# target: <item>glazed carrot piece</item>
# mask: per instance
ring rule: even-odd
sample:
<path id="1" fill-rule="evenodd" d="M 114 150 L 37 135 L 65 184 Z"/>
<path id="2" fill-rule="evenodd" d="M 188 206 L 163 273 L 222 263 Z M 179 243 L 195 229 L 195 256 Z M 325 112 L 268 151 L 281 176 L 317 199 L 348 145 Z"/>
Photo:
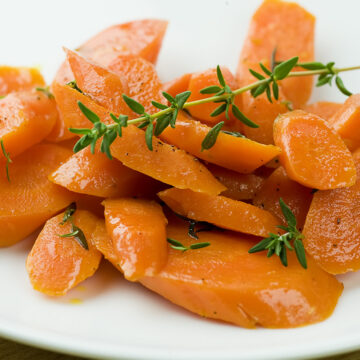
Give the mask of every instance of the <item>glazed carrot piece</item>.
<path id="1" fill-rule="evenodd" d="M 6 151 L 13 157 L 21 153 L 35 144 L 39 143 L 49 134 L 53 127 L 58 116 L 56 106 L 54 99 L 50 99 L 43 93 L 38 91 L 13 93 L 0 100 L 0 137 L 3 141 Z M 4 155 L 1 151 L 0 159 L 4 160 Z"/>
<path id="2" fill-rule="evenodd" d="M 47 221 L 43 229 L 39 235 L 26 261 L 26 266 L 32 286 L 36 290 L 50 296 L 62 296 L 81 282 L 93 275 L 99 266 L 101 259 L 101 253 L 97 250 L 93 244 L 93 232 L 98 221 L 97 217 L 86 211 L 82 210 L 77 210 L 73 216 L 74 224 L 82 230 L 86 238 L 89 249 L 87 250 L 80 245 L 74 237 L 62 238 L 58 235 L 72 233 L 72 227 L 70 223 L 60 224 L 63 218 L 64 214 L 58 215 Z"/>
<path id="3" fill-rule="evenodd" d="M 323 191 L 319 191 L 315 193 L 306 220 L 303 233 L 305 235 L 304 246 L 307 252 L 311 255 L 318 265 L 328 272 L 334 274 L 339 274 L 351 271 L 356 271 L 360 269 L 360 245 L 359 241 L 360 233 L 360 225 L 358 220 L 360 215 L 359 203 L 360 199 L 360 177 L 352 187 Z M 359 150 L 354 153 L 354 159 L 359 177 L 360 172 L 360 152 Z"/>
<path id="4" fill-rule="evenodd" d="M 207 167 L 213 175 L 228 189 L 220 194 L 235 200 L 248 200 L 253 199 L 255 195 L 259 190 L 262 186 L 265 181 L 263 177 L 255 174 L 241 174 L 237 172 L 223 168 L 209 163 Z"/>
<path id="5" fill-rule="evenodd" d="M 280 149 L 272 145 L 264 145 L 253 141 L 246 138 L 233 136 L 222 132 L 219 133 L 217 140 L 214 146 L 207 150 L 201 151 L 201 143 L 210 130 L 208 126 L 197 121 L 190 119 L 179 113 L 175 128 L 167 127 L 159 137 L 165 141 L 187 151 L 193 155 L 199 158 L 226 168 L 243 173 L 251 173 L 257 168 L 265 164 L 280 154 Z"/>
<path id="6" fill-rule="evenodd" d="M 279 200 L 281 197 L 292 211 L 297 220 L 297 225 L 300 229 L 303 227 L 307 213 L 309 209 L 312 198 L 312 189 L 307 188 L 292 180 L 288 177 L 283 167 L 280 166 L 266 179 L 262 186 L 253 199 L 253 204 L 272 213 L 273 214 L 282 221 L 283 225 L 286 225 L 286 221 L 280 207 Z"/>
<path id="7" fill-rule="evenodd" d="M 154 65 L 145 59 L 131 55 L 119 55 L 109 64 L 108 68 L 113 72 L 124 78 L 128 88 L 128 92 L 125 92 L 127 95 L 140 103 L 145 107 L 145 111 L 149 113 L 155 113 L 160 110 L 156 108 L 151 104 L 151 101 L 156 101 L 162 103 L 166 103 L 166 99 L 161 96 L 162 84 L 158 76 Z"/>
<path id="8" fill-rule="evenodd" d="M 303 110 L 307 112 L 312 113 L 328 121 L 340 108 L 343 105 L 340 103 L 324 101 L 319 101 L 321 102 L 316 102 L 312 104 L 308 104 L 303 107 Z"/>
<path id="9" fill-rule="evenodd" d="M 111 147 L 111 152 L 114 157 L 122 162 L 125 166 L 149 176 L 164 183 L 181 188 L 187 188 L 197 191 L 206 192 L 210 194 L 218 194 L 225 189 L 197 159 L 172 145 L 166 144 L 153 136 L 153 151 L 149 150 L 145 142 L 144 132 L 140 129 L 132 125 L 123 129 L 122 137 L 115 140 Z M 59 85 L 55 93 L 58 104 L 63 114 L 66 123 L 68 127 L 81 128 L 90 128 L 92 124 L 81 112 L 77 104 L 79 100 L 87 107 L 99 116 L 101 121 L 108 124 L 112 122 L 106 110 L 92 101 L 91 99 L 66 85 Z"/>
<path id="10" fill-rule="evenodd" d="M 330 124 L 342 138 L 348 139 L 360 142 L 360 136 L 358 133 L 360 122 L 360 94 L 356 94 L 351 96 L 350 96 L 334 115 L 330 118 L 329 122 Z"/>
<path id="11" fill-rule="evenodd" d="M 77 53 L 67 49 L 65 49 L 70 66 L 75 78 L 78 87 L 93 100 L 110 111 L 116 113 L 128 115 L 132 113 L 121 96 L 128 93 L 128 87 L 124 78 L 84 58 Z"/>
<path id="12" fill-rule="evenodd" d="M 102 204 L 103 199 L 105 198 L 90 195 L 80 194 L 76 200 L 76 205 L 77 209 L 86 210 L 97 216 L 99 218 L 104 218 L 104 208 Z"/>
<path id="13" fill-rule="evenodd" d="M 145 19 L 143 20 L 137 20 L 122 24 L 112 26 L 102 31 L 83 44 L 78 50 L 82 54 L 105 66 L 106 66 L 118 55 L 126 53 L 142 57 L 146 60 L 155 64 L 158 56 L 167 27 L 167 21 L 155 19 Z"/>
<path id="14" fill-rule="evenodd" d="M 44 80 L 39 70 L 35 68 L 18 67 L 4 66 L 0 66 L 0 96 L 3 96 L 13 92 L 24 91 L 28 91 L 36 87 L 41 87 L 45 85 Z"/>
<path id="15" fill-rule="evenodd" d="M 1 174 L 0 179 L 0 225 L 1 229 L 0 238 L 0 246 L 9 246 L 23 239 L 34 231 L 48 219 L 71 203 L 76 199 L 76 194 L 72 193 L 65 189 L 50 182 L 47 177 L 59 164 L 67 159 L 71 154 L 70 150 L 51 144 L 39 144 L 29 149 L 25 152 L 14 159 L 13 163 L 9 164 L 10 183 L 7 179 L 5 172 L 5 165 L 0 167 Z"/>
<path id="16" fill-rule="evenodd" d="M 276 47 L 276 60 L 280 61 L 287 60 L 295 56 L 299 56 L 299 62 L 306 62 L 314 60 L 314 35 L 315 17 L 299 5 L 295 3 L 286 2 L 279 0 L 265 0 L 255 13 L 252 18 L 248 34 L 245 40 L 239 61 L 237 72 L 238 81 L 242 83 L 247 79 L 254 79 L 247 69 L 251 68 L 259 72 L 262 72 L 259 66 L 259 62 L 264 62 L 268 67 L 272 53 Z M 311 76 L 285 79 L 280 85 L 285 98 L 289 100 L 294 104 L 294 108 L 298 108 L 305 104 L 311 95 L 313 80 Z"/>
<path id="17" fill-rule="evenodd" d="M 247 328 L 253 328 L 258 325 L 268 328 L 286 328 L 306 325 L 324 320 L 332 314 L 343 288 L 342 284 L 317 266 L 311 258 L 308 259 L 308 270 L 301 268 L 293 252 L 289 252 L 289 266 L 284 268 L 276 257 L 267 258 L 265 253 L 249 254 L 248 250 L 255 244 L 244 235 L 231 232 L 210 231 L 199 234 L 201 242 L 210 242 L 210 246 L 197 250 L 189 250 L 184 253 L 170 248 L 167 264 L 160 273 L 152 277 L 146 277 L 139 280 L 143 285 L 174 303 L 201 316 L 228 322 Z M 194 241 L 188 237 L 188 223 L 171 220 L 167 230 L 168 237 L 175 239 L 188 246 Z"/>
<path id="18" fill-rule="evenodd" d="M 313 114 L 307 113 L 301 110 L 297 110 L 279 116 L 274 124 L 274 138 L 275 144 L 281 148 L 280 161 L 284 167 L 290 179 L 294 180 L 307 187 L 323 190 L 331 189 L 350 186 L 354 184 L 356 179 L 356 171 L 352 157 L 350 152 L 338 134 L 329 127 L 324 120 Z"/>
<path id="19" fill-rule="evenodd" d="M 123 199 L 108 199 L 103 202 L 105 209 L 105 221 L 107 231 L 112 240 L 115 256 L 120 259 L 120 266 L 126 279 L 134 281 L 145 276 L 153 276 L 165 266 L 167 259 L 167 244 L 166 227 L 167 221 L 160 205 L 153 201 L 141 199 L 121 198 Z"/>
<path id="20" fill-rule="evenodd" d="M 191 73 L 186 73 L 186 74 L 167 82 L 163 84 L 163 91 L 164 91 L 168 93 L 174 97 L 178 94 L 187 91 L 189 87 L 189 83 L 192 75 Z"/>
<path id="21" fill-rule="evenodd" d="M 223 196 L 217 196 L 194 192 L 190 190 L 184 190 L 172 188 L 158 193 L 159 198 L 163 201 L 176 213 L 198 221 L 205 221 L 216 225 L 223 228 L 257 236 L 267 237 L 271 233 L 277 232 L 276 226 L 280 222 L 271 213 L 267 211 L 241 201 L 237 201 Z"/>
<path id="22" fill-rule="evenodd" d="M 202 94 L 201 95 L 200 90 L 209 86 L 216 85 L 220 85 L 217 76 L 217 71 L 214 67 L 205 71 L 192 74 L 189 83 L 188 90 L 192 92 L 188 100 L 189 101 L 193 101 L 210 97 L 214 95 Z M 212 126 L 218 122 L 223 121 L 236 124 L 240 126 L 242 124 L 237 120 L 231 115 L 230 122 L 225 118 L 225 113 L 212 117 L 209 115 L 220 105 L 212 102 L 191 107 L 189 110 L 192 116 L 207 123 Z M 233 91 L 238 88 L 237 82 L 231 72 L 227 67 L 220 67 L 225 81 Z M 241 96 L 235 96 L 235 104 L 241 108 Z"/>
<path id="23" fill-rule="evenodd" d="M 93 155 L 88 147 L 73 155 L 50 175 L 49 180 L 74 192 L 101 197 L 145 196 L 155 192 L 161 188 L 161 184 L 151 178 L 133 170 L 125 166 L 119 161 L 115 159 L 111 160 L 97 149 Z"/>

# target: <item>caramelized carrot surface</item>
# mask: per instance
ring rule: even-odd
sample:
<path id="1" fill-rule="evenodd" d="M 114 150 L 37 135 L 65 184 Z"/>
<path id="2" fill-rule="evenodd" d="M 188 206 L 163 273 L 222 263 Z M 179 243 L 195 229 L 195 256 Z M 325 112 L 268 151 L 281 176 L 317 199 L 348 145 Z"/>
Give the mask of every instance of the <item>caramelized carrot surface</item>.
<path id="1" fill-rule="evenodd" d="M 228 322 L 247 328 L 253 328 L 257 325 L 269 328 L 286 328 L 306 325 L 324 320 L 332 314 L 343 288 L 342 284 L 317 266 L 313 260 L 309 259 L 308 270 L 301 268 L 291 251 L 288 268 L 284 267 L 276 257 L 267 258 L 265 253 L 248 254 L 249 249 L 255 243 L 243 235 L 230 232 L 211 231 L 199 233 L 201 241 L 212 243 L 209 247 L 182 252 L 170 248 L 167 264 L 160 273 L 152 277 L 145 277 L 139 280 L 143 285 L 174 303 L 201 316 Z M 188 246 L 194 241 L 188 235 L 188 223 L 172 220 L 167 228 L 168 237 L 175 239 Z"/>
<path id="2" fill-rule="evenodd" d="M 341 103 L 332 102 L 326 101 L 321 101 L 305 105 L 303 109 L 307 112 L 312 113 L 320 117 L 325 120 L 330 120 L 333 115 L 339 110 L 342 105 Z"/>
<path id="3" fill-rule="evenodd" d="M 163 84 L 163 90 L 168 93 L 174 97 L 178 94 L 187 91 L 189 87 L 189 83 L 192 75 L 191 73 L 186 73 L 186 74 L 167 82 Z"/>

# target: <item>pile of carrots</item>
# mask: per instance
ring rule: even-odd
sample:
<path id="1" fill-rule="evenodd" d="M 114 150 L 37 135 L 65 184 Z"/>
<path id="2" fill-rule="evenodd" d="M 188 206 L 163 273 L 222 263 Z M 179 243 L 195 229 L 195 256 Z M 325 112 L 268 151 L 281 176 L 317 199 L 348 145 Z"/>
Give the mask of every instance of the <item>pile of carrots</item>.
<path id="1" fill-rule="evenodd" d="M 25 265 L 33 288 L 49 296 L 61 296 L 95 273 L 103 258 L 110 262 L 130 281 L 136 281 L 174 303 L 204 317 L 225 321 L 247 328 L 259 326 L 274 328 L 296 327 L 322 321 L 331 315 L 344 288 L 334 275 L 360 269 L 360 206 L 360 149 L 360 95 L 352 95 L 342 104 L 326 102 L 308 104 L 313 85 L 312 77 L 296 77 L 279 81 L 279 100 L 270 103 L 264 94 L 255 98 L 248 92 L 235 97 L 236 104 L 259 128 L 248 128 L 231 115 L 209 116 L 219 104 L 207 103 L 179 112 L 175 128 L 168 127 L 157 137 L 153 136 L 151 152 L 145 142 L 144 130 L 134 125 L 127 126 L 111 145 L 112 161 L 95 146 L 94 155 L 88 147 L 74 154 L 72 149 L 79 138 L 68 128 L 89 128 L 93 126 L 78 106 L 79 101 L 107 124 L 113 122 L 108 113 L 137 117 L 124 102 L 123 93 L 143 104 L 149 114 L 157 112 L 151 101 L 168 104 L 161 91 L 174 95 L 189 90 L 191 101 L 208 97 L 199 90 L 218 83 L 216 68 L 185 75 L 166 83 L 161 82 L 154 67 L 168 23 L 160 20 L 139 20 L 107 28 L 73 51 L 65 49 L 66 58 L 48 89 L 37 69 L 0 66 L 0 135 L 2 150 L 0 157 L 0 247 L 14 245 L 42 226 Z M 225 67 L 220 67 L 227 83 L 233 90 L 256 81 L 247 69 L 260 70 L 259 61 L 269 67 L 274 47 L 278 58 L 285 60 L 298 55 L 301 62 L 314 61 L 314 17 L 299 5 L 278 0 L 265 0 L 253 16 L 235 76 Z M 266 252 L 250 254 L 249 249 L 271 233 L 279 233 L 278 225 L 286 224 L 279 202 L 281 197 L 296 217 L 306 251 L 307 268 L 301 267 L 293 250 L 288 252 L 288 266 L 283 266 L 277 256 L 267 257 Z M 224 130 L 243 133 L 245 138 L 221 132 L 214 146 L 202 151 L 201 144 L 209 129 L 221 121 L 225 121 Z M 199 241 L 207 246 L 196 248 Z M 289 101 L 295 110 L 289 112 Z"/>

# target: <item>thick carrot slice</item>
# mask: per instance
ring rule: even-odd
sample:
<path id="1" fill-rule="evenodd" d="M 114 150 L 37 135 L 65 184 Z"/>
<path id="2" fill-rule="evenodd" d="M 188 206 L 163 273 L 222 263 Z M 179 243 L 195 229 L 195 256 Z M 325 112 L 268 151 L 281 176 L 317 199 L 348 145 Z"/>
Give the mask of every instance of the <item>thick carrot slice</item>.
<path id="1" fill-rule="evenodd" d="M 3 141 L 6 151 L 13 157 L 21 153 L 30 147 L 42 141 L 51 131 L 58 115 L 54 99 L 49 99 L 46 95 L 38 91 L 25 92 L 13 93 L 0 100 L 0 137 Z M 1 151 L 0 159 L 4 160 L 4 156 Z"/>
<path id="2" fill-rule="evenodd" d="M 216 196 L 199 193 L 196 193 L 190 190 L 184 190 L 172 188 L 158 193 L 158 196 L 175 212 L 183 216 L 199 221 L 205 221 L 226 229 L 245 233 L 257 236 L 267 237 L 270 232 L 274 233 L 279 222 L 271 213 L 249 204 L 222 196 Z"/>
<path id="3" fill-rule="evenodd" d="M 197 121 L 188 119 L 184 115 L 179 114 L 175 128 L 168 127 L 160 136 L 161 139 L 182 149 L 204 160 L 241 173 L 251 173 L 257 168 L 265 164 L 280 154 L 280 149 L 272 145 L 264 145 L 253 141 L 246 138 L 233 136 L 222 132 L 219 133 L 217 140 L 214 146 L 207 150 L 201 151 L 201 143 L 210 130 L 208 126 Z"/>
<path id="4" fill-rule="evenodd" d="M 303 186 L 292 180 L 288 177 L 283 167 L 278 167 L 265 181 L 265 182 L 261 188 L 257 193 L 253 200 L 253 204 L 270 212 L 282 220 L 283 224 L 286 224 L 285 219 L 280 207 L 279 200 L 281 197 L 290 208 L 294 214 L 297 220 L 297 224 L 300 229 L 303 227 L 307 213 L 309 209 L 312 198 L 312 190 Z"/>
<path id="5" fill-rule="evenodd" d="M 108 68 L 115 73 L 124 78 L 128 88 L 128 92 L 126 94 L 140 103 L 145 107 L 145 111 L 149 113 L 154 113 L 160 110 L 156 108 L 151 104 L 151 101 L 156 101 L 162 103 L 166 103 L 164 98 L 161 96 L 162 85 L 153 64 L 142 58 L 131 55 L 119 55 L 109 64 Z"/>
<path id="6" fill-rule="evenodd" d="M 123 133 L 121 138 L 117 138 L 111 147 L 112 155 L 119 160 L 126 166 L 132 169 L 147 175 L 155 179 L 170 185 L 181 188 L 187 188 L 197 191 L 206 192 L 210 194 L 218 194 L 225 189 L 197 159 L 172 145 L 165 144 L 154 136 L 153 141 L 153 151 L 149 150 L 145 142 L 144 132 L 140 129 L 132 125 L 123 129 Z M 81 112 L 76 101 L 80 101 L 98 115 L 103 122 L 111 124 L 111 120 L 106 109 L 98 105 L 85 95 L 65 85 L 57 85 L 56 98 L 65 120 L 68 127 L 83 128 L 90 128 L 92 125 Z"/>
<path id="7" fill-rule="evenodd" d="M 219 166 L 209 164 L 207 167 L 214 176 L 228 189 L 220 194 L 235 200 L 248 200 L 253 199 L 255 195 L 259 190 L 262 186 L 265 180 L 264 177 L 253 174 L 241 174 L 237 172 L 223 168 Z"/>
<path id="8" fill-rule="evenodd" d="M 115 159 L 111 160 L 97 149 L 94 154 L 91 153 L 90 148 L 86 148 L 81 151 L 73 155 L 49 176 L 51 181 L 72 191 L 85 194 L 101 197 L 108 197 L 141 196 L 150 195 L 161 188 L 161 184 L 153 179 L 131 169 L 125 166 L 119 161 Z"/>
<path id="9" fill-rule="evenodd" d="M 118 75 L 84 58 L 77 53 L 70 50 L 66 49 L 67 58 L 76 81 L 78 87 L 91 98 L 100 105 L 112 112 L 130 115 L 131 112 L 122 97 L 123 94 L 128 93 L 128 88 L 125 79 Z"/>
<path id="10" fill-rule="evenodd" d="M 84 249 L 75 238 L 62 238 L 58 235 L 72 233 L 72 228 L 70 222 L 61 225 L 63 214 L 58 215 L 48 220 L 38 237 L 27 259 L 26 266 L 30 279 L 32 285 L 34 289 L 50 296 L 59 296 L 64 295 L 78 284 L 94 274 L 100 264 L 101 258 L 101 253 L 97 250 L 93 244 L 93 232 L 98 221 L 97 217 L 86 211 L 82 210 L 77 210 L 73 217 L 74 224 L 82 230 L 86 238 L 90 250 Z"/>
<path id="11" fill-rule="evenodd" d="M 157 59 L 167 27 L 167 21 L 152 19 L 145 19 L 143 20 L 138 20 L 110 27 L 100 32 L 89 40 L 78 49 L 83 55 L 89 57 L 105 66 L 106 66 L 118 55 L 127 53 L 141 57 L 155 64 Z"/>
<path id="12" fill-rule="evenodd" d="M 317 102 L 310 104 L 308 104 L 303 107 L 303 110 L 307 112 L 312 113 L 328 121 L 340 108 L 343 105 L 340 103 L 324 101 L 319 101 L 321 102 Z"/>
<path id="13" fill-rule="evenodd" d="M 45 85 L 44 80 L 39 70 L 35 68 L 18 67 L 4 66 L 0 66 L 0 97 L 10 93 L 20 91 L 28 91 L 32 89 L 37 86 L 41 87 Z"/>
<path id="14" fill-rule="evenodd" d="M 163 213 L 160 205 L 155 202 L 141 199 L 122 198 L 120 199 L 104 200 L 106 229 L 112 240 L 114 250 L 116 257 L 120 259 L 120 266 L 128 280 L 134 281 L 145 276 L 152 276 L 158 272 L 165 266 L 167 258 L 167 246 L 166 227 L 167 221 Z"/>
<path id="15" fill-rule="evenodd" d="M 66 160 L 71 154 L 70 150 L 54 145 L 46 144 L 41 144 L 33 147 L 13 160 L 13 164 L 9 164 L 10 183 L 7 179 L 5 173 L 5 165 L 1 166 L 0 187 L 0 246 L 6 246 L 11 245 L 21 240 L 30 234 L 52 216 L 64 208 L 69 204 L 76 199 L 76 194 L 72 193 L 65 189 L 50 182 L 47 178 L 50 173 L 62 162 Z"/>
<path id="16" fill-rule="evenodd" d="M 282 150 L 280 157 L 280 162 L 284 167 L 290 179 L 309 187 L 324 190 L 354 185 L 356 178 L 356 171 L 352 157 L 350 152 L 338 134 L 329 127 L 324 120 L 313 114 L 307 113 L 301 110 L 296 110 L 279 116 L 274 124 L 274 141 Z"/>
<path id="17" fill-rule="evenodd" d="M 186 73 L 186 74 L 167 82 L 163 84 L 163 90 L 168 93 L 174 97 L 178 94 L 188 90 L 189 86 L 189 84 L 192 74 L 190 73 Z"/>
<path id="18" fill-rule="evenodd" d="M 255 13 L 252 18 L 248 34 L 243 47 L 238 65 L 237 76 L 239 82 L 243 82 L 246 79 L 254 79 L 249 73 L 249 68 L 261 72 L 258 62 L 264 62 L 269 64 L 272 53 L 276 48 L 276 60 L 281 61 L 286 60 L 295 56 L 299 56 L 299 62 L 304 62 L 313 61 L 314 55 L 314 36 L 315 18 L 298 4 L 286 2 L 278 0 L 265 0 Z M 311 94 L 313 81 L 312 77 L 298 77 L 283 80 L 280 85 L 285 97 L 289 100 L 293 102 L 295 108 L 300 107 L 306 103 Z"/>
<path id="19" fill-rule="evenodd" d="M 188 100 L 191 101 L 207 98 L 214 95 L 201 94 L 200 90 L 209 86 L 215 85 L 219 85 L 219 81 L 217 77 L 217 69 L 212 68 L 205 71 L 191 74 L 188 90 L 192 92 Z M 213 125 L 221 121 L 225 121 L 228 122 L 224 113 L 214 117 L 209 115 L 221 104 L 210 102 L 212 103 L 208 103 L 194 106 L 188 109 L 194 117 L 207 123 Z M 233 90 L 237 89 L 238 85 L 234 77 L 228 68 L 224 67 L 220 67 L 226 83 Z M 237 106 L 241 107 L 241 97 L 236 95 L 235 102 Z M 231 117 L 232 122 L 236 122 L 240 124 L 239 121 Z"/>
<path id="20" fill-rule="evenodd" d="M 265 253 L 249 254 L 248 250 L 255 244 L 244 235 L 228 232 L 211 231 L 199 233 L 201 241 L 210 242 L 211 246 L 201 249 L 181 252 L 170 248 L 168 262 L 164 269 L 157 275 L 140 279 L 141 283 L 174 303 L 202 316 L 232 323 L 247 328 L 252 328 L 258 325 L 269 328 L 286 328 L 306 325 L 324 320 L 332 314 L 343 288 L 342 284 L 317 266 L 312 259 L 308 259 L 308 270 L 301 268 L 293 253 L 289 251 L 289 267 L 284 267 L 276 257 L 267 258 Z M 167 229 L 168 237 L 175 239 L 188 246 L 194 241 L 188 237 L 188 224 L 171 221 Z"/>
<path id="21" fill-rule="evenodd" d="M 349 97 L 345 102 L 338 110 L 330 119 L 329 122 L 330 124 L 342 138 L 353 140 L 360 142 L 360 134 L 358 134 L 358 131 L 360 123 L 360 94 L 356 94 Z"/>
<path id="22" fill-rule="evenodd" d="M 306 221 L 303 233 L 305 234 L 304 245 L 306 250 L 314 259 L 318 265 L 328 272 L 334 274 L 339 274 L 351 271 L 356 271 L 360 269 L 360 245 L 359 241 L 360 233 L 360 224 L 358 220 L 360 215 L 360 210 L 359 206 L 360 198 L 360 180 L 359 176 L 354 186 L 346 188 L 323 191 L 319 191 L 315 193 Z M 354 160 L 356 165 L 358 176 L 360 175 L 360 151 L 354 152 Z"/>

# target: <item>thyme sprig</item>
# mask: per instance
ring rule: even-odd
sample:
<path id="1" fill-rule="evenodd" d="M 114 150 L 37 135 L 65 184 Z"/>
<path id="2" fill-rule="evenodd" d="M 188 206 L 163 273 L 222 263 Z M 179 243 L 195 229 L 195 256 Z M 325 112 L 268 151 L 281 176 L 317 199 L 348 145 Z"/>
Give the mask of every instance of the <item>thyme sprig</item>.
<path id="1" fill-rule="evenodd" d="M 50 99 L 54 99 L 54 96 L 50 90 L 50 87 L 48 86 L 46 87 L 36 87 L 35 90 L 43 93 Z"/>
<path id="2" fill-rule="evenodd" d="M 10 154 L 6 152 L 5 147 L 3 141 L 3 139 L 0 140 L 1 148 L 2 152 L 6 159 L 6 164 L 5 166 L 6 170 L 6 174 L 8 182 L 10 182 L 9 165 L 12 161 L 10 157 Z"/>
<path id="3" fill-rule="evenodd" d="M 85 250 L 89 250 L 89 247 L 85 236 L 82 230 L 77 226 L 73 223 L 73 214 L 75 213 L 76 209 L 76 204 L 77 203 L 73 202 L 67 208 L 64 213 L 64 214 L 63 218 L 59 225 L 64 225 L 65 223 L 70 222 L 71 224 L 71 232 L 66 234 L 58 235 L 59 237 L 64 238 L 68 238 L 73 237 Z"/>
<path id="4" fill-rule="evenodd" d="M 110 113 L 114 123 L 108 125 L 102 122 L 98 116 L 80 102 L 77 102 L 81 111 L 94 125 L 92 129 L 68 129 L 75 134 L 83 135 L 73 148 L 75 153 L 90 145 L 93 153 L 97 141 L 102 138 L 101 150 L 112 160 L 110 146 L 117 136 L 122 137 L 122 128 L 132 124 L 142 128 L 146 127 L 145 136 L 147 147 L 152 151 L 152 138 L 159 135 L 169 126 L 174 127 L 179 110 L 211 102 L 222 103 L 213 114 L 215 116 L 223 112 L 228 116 L 230 109 L 234 116 L 248 126 L 254 127 L 258 126 L 244 115 L 233 102 L 236 96 L 249 91 L 254 98 L 266 92 L 267 97 L 270 102 L 279 98 L 279 90 L 278 81 L 288 78 L 306 76 L 319 76 L 317 86 L 330 85 L 334 77 L 337 86 L 342 93 L 352 94 L 345 87 L 338 73 L 360 69 L 360 66 L 341 68 L 335 68 L 334 63 L 322 64 L 317 62 L 305 63 L 298 63 L 298 57 L 294 57 L 286 61 L 276 62 L 273 71 L 259 63 L 264 75 L 251 69 L 250 71 L 257 81 L 235 90 L 230 89 L 224 79 L 219 66 L 217 68 L 217 73 L 219 84 L 202 89 L 203 93 L 215 94 L 203 99 L 187 102 L 191 92 L 186 91 L 173 97 L 164 91 L 163 95 L 169 102 L 170 106 L 153 101 L 151 103 L 161 111 L 153 114 L 146 113 L 143 105 L 123 94 L 124 100 L 130 109 L 142 116 L 129 120 L 127 116 L 123 115 L 116 116 Z M 207 150 L 214 146 L 225 122 L 219 122 L 206 135 L 202 143 L 202 151 Z M 307 71 L 292 71 L 294 67 L 303 67 Z M 69 86 L 75 87 L 76 83 L 70 81 Z M 235 133 L 227 133 L 234 136 L 239 136 Z"/>
<path id="5" fill-rule="evenodd" d="M 296 226 L 297 224 L 296 218 L 292 211 L 285 203 L 281 197 L 279 200 L 281 210 L 287 222 L 287 226 L 279 226 L 277 227 L 287 232 L 283 234 L 276 234 L 270 233 L 268 237 L 264 239 L 250 249 L 248 253 L 254 253 L 262 251 L 267 251 L 267 257 L 271 257 L 275 254 L 280 257 L 281 262 L 284 266 L 288 266 L 287 255 L 287 250 L 291 251 L 295 250 L 296 255 L 299 262 L 304 269 L 307 269 L 307 264 L 305 252 L 302 240 L 303 236 Z M 291 244 L 292 241 L 293 247 Z"/>
<path id="6" fill-rule="evenodd" d="M 193 250 L 202 248 L 210 246 L 210 243 L 208 242 L 201 242 L 192 244 L 188 246 L 183 245 L 182 243 L 177 240 L 171 238 L 167 238 L 167 241 L 170 245 L 170 247 L 176 250 L 179 250 L 183 252 L 190 250 Z"/>

